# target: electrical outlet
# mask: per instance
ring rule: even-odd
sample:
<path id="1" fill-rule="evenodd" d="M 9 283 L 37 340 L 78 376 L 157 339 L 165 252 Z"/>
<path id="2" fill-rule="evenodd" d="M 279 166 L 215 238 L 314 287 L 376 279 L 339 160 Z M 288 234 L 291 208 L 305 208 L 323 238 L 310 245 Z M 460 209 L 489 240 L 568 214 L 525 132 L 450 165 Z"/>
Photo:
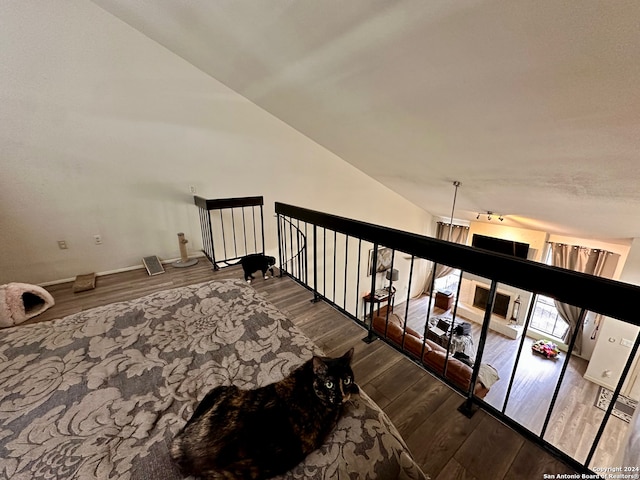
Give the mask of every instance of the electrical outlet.
<path id="1" fill-rule="evenodd" d="M 633 345 L 633 340 L 624 338 L 621 338 L 620 343 L 622 346 L 631 348 Z"/>
<path id="2" fill-rule="evenodd" d="M 66 242 L 67 241 L 61 240 L 57 242 L 60 249 L 68 249 L 68 246 Z"/>
<path id="3" fill-rule="evenodd" d="M 198 192 L 196 192 L 196 187 L 192 185 L 188 188 L 190 189 L 190 193 L 194 194 Z"/>
<path id="4" fill-rule="evenodd" d="M 96 245 L 100 245 L 102 244 L 102 240 L 101 235 L 94 235 L 94 241 Z"/>

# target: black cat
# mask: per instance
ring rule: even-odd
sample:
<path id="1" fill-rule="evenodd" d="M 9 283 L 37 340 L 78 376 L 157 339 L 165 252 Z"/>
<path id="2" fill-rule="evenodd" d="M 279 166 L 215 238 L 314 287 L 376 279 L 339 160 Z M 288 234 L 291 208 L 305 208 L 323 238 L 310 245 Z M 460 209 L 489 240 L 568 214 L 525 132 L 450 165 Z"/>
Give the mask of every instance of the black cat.
<path id="1" fill-rule="evenodd" d="M 251 254 L 244 257 L 240 260 L 244 273 L 244 279 L 250 283 L 254 278 L 252 274 L 260 269 L 265 279 L 267 279 L 266 272 L 269 271 L 273 277 L 274 275 L 274 271 L 272 267 L 275 265 L 276 261 L 275 257 L 263 255 L 264 254 Z"/>
<path id="2" fill-rule="evenodd" d="M 353 354 L 352 349 L 340 358 L 313 357 L 281 381 L 253 390 L 243 390 L 233 386 L 217 386 L 204 397 L 185 426 L 174 439 L 171 448 L 171 456 L 184 473 L 208 479 L 266 479 L 286 472 L 302 461 L 309 453 L 318 448 L 335 426 L 342 412 L 344 403 L 349 400 L 351 395 L 359 393 L 350 365 Z"/>

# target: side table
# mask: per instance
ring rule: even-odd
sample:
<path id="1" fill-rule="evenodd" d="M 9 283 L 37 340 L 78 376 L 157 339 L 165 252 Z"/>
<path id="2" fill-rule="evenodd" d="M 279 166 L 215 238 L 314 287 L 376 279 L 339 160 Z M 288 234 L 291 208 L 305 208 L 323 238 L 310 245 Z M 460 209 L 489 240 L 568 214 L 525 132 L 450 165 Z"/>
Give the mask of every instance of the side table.
<path id="1" fill-rule="evenodd" d="M 382 302 L 385 303 L 389 306 L 391 312 L 393 312 L 394 301 L 396 290 L 393 286 L 391 288 L 387 287 L 376 290 L 373 294 L 368 293 L 362 297 L 363 302 L 364 316 L 363 318 L 368 319 L 369 312 L 368 303 L 374 303 L 374 315 L 379 315 Z"/>

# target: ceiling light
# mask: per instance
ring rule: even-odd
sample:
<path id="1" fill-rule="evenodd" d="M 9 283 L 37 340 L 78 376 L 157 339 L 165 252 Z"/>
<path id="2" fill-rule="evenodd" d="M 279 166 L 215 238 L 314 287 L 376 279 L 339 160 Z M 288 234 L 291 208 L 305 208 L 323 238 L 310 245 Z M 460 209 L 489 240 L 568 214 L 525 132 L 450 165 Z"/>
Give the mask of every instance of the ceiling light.
<path id="1" fill-rule="evenodd" d="M 504 215 L 500 214 L 496 214 L 495 212 L 491 211 L 485 211 L 487 212 L 482 212 L 477 214 L 476 216 L 476 220 L 478 220 L 486 215 L 487 221 L 491 221 L 496 215 L 498 219 L 500 222 L 504 221 Z"/>

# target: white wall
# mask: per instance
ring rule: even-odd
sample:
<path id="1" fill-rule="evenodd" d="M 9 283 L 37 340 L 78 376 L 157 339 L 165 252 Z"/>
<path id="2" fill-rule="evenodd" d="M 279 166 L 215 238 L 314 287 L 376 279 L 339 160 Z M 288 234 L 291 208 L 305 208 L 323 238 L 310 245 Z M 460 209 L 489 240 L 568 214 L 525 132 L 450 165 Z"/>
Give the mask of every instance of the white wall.
<path id="1" fill-rule="evenodd" d="M 590 380 L 609 388 L 614 389 L 619 380 L 623 368 L 629 357 L 631 349 L 628 342 L 633 342 L 638 334 L 639 328 L 616 319 L 605 317 L 598 334 L 593 352 L 585 377 Z M 635 238 L 633 241 L 620 276 L 620 281 L 638 285 L 640 280 L 637 273 L 640 269 L 640 239 Z M 630 377 L 637 377 L 639 372 L 636 368 L 635 372 L 630 372 Z"/>
<path id="2" fill-rule="evenodd" d="M 63 2 L 25 1 L 0 3 L 0 94 L 2 98 L 0 142 L 0 284 L 12 281 L 43 283 L 90 272 L 103 272 L 140 264 L 141 257 L 154 254 L 164 259 L 179 257 L 176 233 L 185 232 L 191 252 L 201 248 L 199 221 L 189 188 L 195 186 L 199 195 L 212 198 L 264 195 L 267 251 L 275 252 L 277 246 L 272 203 L 281 201 L 419 233 L 430 233 L 431 216 L 264 111 L 90 2 L 79 0 Z M 69 250 L 59 250 L 57 240 L 66 240 Z M 93 235 L 102 235 L 103 245 L 94 245 Z"/>

